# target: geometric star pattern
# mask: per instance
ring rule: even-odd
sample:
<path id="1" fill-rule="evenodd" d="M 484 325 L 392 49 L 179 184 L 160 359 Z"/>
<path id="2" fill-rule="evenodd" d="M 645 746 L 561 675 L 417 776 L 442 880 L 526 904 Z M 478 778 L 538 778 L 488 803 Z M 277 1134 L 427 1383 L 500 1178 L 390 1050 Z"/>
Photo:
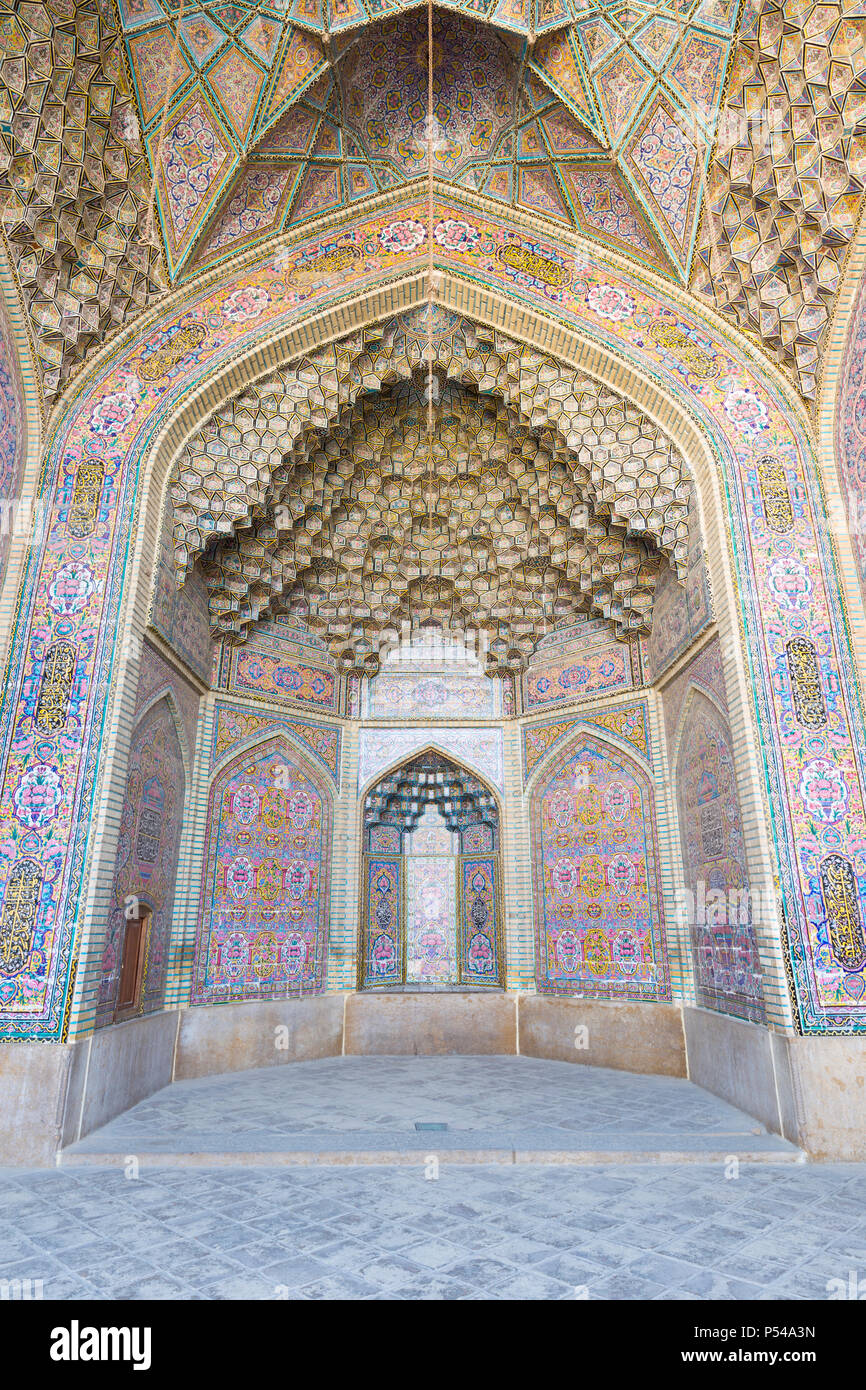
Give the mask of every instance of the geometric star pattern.
<path id="1" fill-rule="evenodd" d="M 638 200 L 642 203 L 683 281 L 688 280 L 700 214 L 703 177 L 714 135 L 717 115 L 741 0 L 671 0 L 671 4 L 609 3 L 604 0 L 586 0 L 572 28 L 539 39 L 527 56 L 528 69 L 543 79 L 612 152 Z"/>
<path id="2" fill-rule="evenodd" d="M 263 137 L 208 223 L 187 273 L 191 273 L 284 227 L 291 226 L 426 174 L 428 156 L 425 15 L 416 13 L 361 35 L 329 74 L 317 80 Z M 452 15 L 436 16 L 435 45 L 433 169 L 436 178 L 564 222 L 669 275 L 671 264 L 626 178 L 602 145 L 544 83 L 530 76 L 519 86 L 519 64 L 502 36 Z"/>
<path id="3" fill-rule="evenodd" d="M 179 4 L 177 0 L 120 0 L 126 48 L 159 197 L 159 211 L 172 279 L 256 239 L 247 229 L 255 220 L 260 237 L 425 174 L 427 162 L 426 13 L 401 0 L 386 5 L 359 0 L 297 0 L 284 4 Z M 613 4 L 608 0 L 457 0 L 437 8 L 434 31 L 436 103 L 433 155 L 435 172 L 453 182 L 564 221 L 664 272 L 688 280 L 709 147 L 741 0 L 670 0 L 670 4 Z M 266 191 L 264 170 L 245 184 L 250 157 L 258 164 L 288 157 L 291 177 Z M 280 141 L 299 143 L 298 122 L 315 122 L 312 148 L 281 150 Z M 242 240 L 232 243 L 229 227 L 247 197 Z M 220 226 L 227 201 L 236 208 Z M 573 166 L 596 161 L 588 172 Z"/>
<path id="4" fill-rule="evenodd" d="M 866 184 L 866 10 L 861 0 L 741 0 L 680 0 L 654 4 L 585 0 L 455 0 L 434 13 L 435 106 L 431 146 L 436 180 L 542 215 L 690 285 L 789 367 L 806 399 L 815 395 L 820 355 Z M 279 0 L 279 4 L 182 4 L 177 0 L 117 0 L 122 33 L 110 0 L 37 0 L 0 9 L 0 218 L 29 318 L 46 401 L 51 402 L 94 345 L 154 301 L 166 285 L 269 237 L 402 184 L 422 183 L 427 173 L 426 16 L 418 6 L 397 0 L 386 9 L 370 0 Z"/>

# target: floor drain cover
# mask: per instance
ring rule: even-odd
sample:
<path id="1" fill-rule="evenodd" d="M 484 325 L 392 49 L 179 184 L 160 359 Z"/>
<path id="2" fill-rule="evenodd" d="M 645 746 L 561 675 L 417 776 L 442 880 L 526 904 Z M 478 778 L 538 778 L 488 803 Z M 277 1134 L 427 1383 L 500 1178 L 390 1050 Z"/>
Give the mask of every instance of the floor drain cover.
<path id="1" fill-rule="evenodd" d="M 416 1122 L 415 1127 L 416 1131 L 446 1131 L 448 1127 L 447 1123 L 437 1122 Z"/>

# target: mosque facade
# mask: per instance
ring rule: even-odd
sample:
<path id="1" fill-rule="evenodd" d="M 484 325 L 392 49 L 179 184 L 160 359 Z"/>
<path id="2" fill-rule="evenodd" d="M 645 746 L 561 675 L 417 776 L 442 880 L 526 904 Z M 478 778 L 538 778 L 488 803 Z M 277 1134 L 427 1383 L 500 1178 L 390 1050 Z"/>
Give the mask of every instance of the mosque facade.
<path id="1" fill-rule="evenodd" d="M 853 0 L 691 0 L 684 5 L 575 0 L 479 0 L 425 6 L 355 0 L 179 5 L 172 0 L 50 0 L 1 8 L 0 639 L 0 1107 L 19 1121 L 0 1141 L 0 1162 L 39 1164 L 172 1080 L 270 1064 L 281 1027 L 297 1060 L 363 1053 L 520 1053 L 694 1080 L 817 1157 L 866 1157 L 866 723 L 866 289 L 866 12 Z"/>

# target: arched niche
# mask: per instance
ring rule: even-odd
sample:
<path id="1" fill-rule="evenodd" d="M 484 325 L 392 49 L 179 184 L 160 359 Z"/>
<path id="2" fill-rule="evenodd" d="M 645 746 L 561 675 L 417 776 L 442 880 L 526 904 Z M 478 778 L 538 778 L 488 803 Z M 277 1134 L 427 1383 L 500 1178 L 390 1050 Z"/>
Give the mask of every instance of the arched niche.
<path id="1" fill-rule="evenodd" d="M 672 764 L 685 891 L 684 911 L 690 938 L 696 1000 L 698 1005 L 754 1022 L 765 1022 L 762 973 L 755 930 L 755 917 L 763 921 L 760 890 L 751 888 L 736 783 L 735 761 L 729 724 L 719 705 L 695 685 L 690 685 L 685 696 L 677 733 Z"/>
<path id="2" fill-rule="evenodd" d="M 170 692 L 162 693 L 148 704 L 136 724 L 131 741 L 111 893 L 111 900 L 102 957 L 96 1018 L 97 1026 L 113 1022 L 117 1014 L 124 937 L 128 922 L 137 921 L 142 910 L 147 911 L 148 927 L 144 943 L 141 985 L 132 1013 L 148 1014 L 162 1008 L 165 994 L 180 844 L 187 791 L 187 760 L 185 756 L 183 727 Z"/>
<path id="3" fill-rule="evenodd" d="M 530 822 L 537 989 L 540 994 L 569 995 L 598 999 L 660 1001 L 672 998 L 662 902 L 654 791 L 649 771 L 622 749 L 588 731 L 581 730 L 551 752 L 534 773 L 530 801 Z"/>
<path id="4" fill-rule="evenodd" d="M 448 755 L 430 746 L 406 758 L 379 775 L 363 796 L 361 826 L 361 895 L 358 938 L 358 988 L 362 990 L 404 989 L 505 988 L 505 923 L 502 890 L 502 817 L 499 796 L 478 774 Z"/>
<path id="5" fill-rule="evenodd" d="M 544 285 L 515 285 L 495 255 L 481 266 L 469 249 L 442 256 L 441 300 L 447 307 L 499 326 L 545 352 L 597 374 L 663 423 L 688 459 L 697 482 L 730 696 L 731 724 L 742 755 L 737 766 L 754 874 L 778 878 L 790 952 L 779 914 L 773 922 L 771 1022 L 789 1028 L 793 1021 L 787 962 L 800 1026 L 806 1032 L 861 1029 L 865 1005 L 839 994 L 837 977 L 818 980 L 812 967 L 820 929 L 812 864 L 799 857 L 793 827 L 800 814 L 800 764 L 812 731 L 791 717 L 791 682 L 773 675 L 789 654 L 779 638 L 790 617 L 775 580 L 773 519 L 800 530 L 809 567 L 796 621 L 826 633 L 819 675 L 840 708 L 840 744 L 830 749 L 849 787 L 851 844 L 862 834 L 862 716 L 841 604 L 808 422 L 788 383 L 738 335 L 682 294 L 602 254 L 554 296 Z M 134 653 L 147 621 L 155 533 L 173 460 L 204 414 L 276 365 L 426 298 L 420 258 L 396 257 L 383 287 L 381 265 L 365 270 L 353 286 L 329 284 L 299 301 L 285 264 L 303 248 L 303 237 L 290 235 L 263 255 L 246 257 L 171 295 L 89 361 L 56 414 L 45 460 L 45 488 L 53 523 L 20 597 L 15 630 L 16 680 L 8 683 L 4 718 L 12 729 L 24 695 L 42 675 L 41 654 L 28 648 L 29 635 L 41 618 L 50 577 L 67 552 L 69 499 L 88 503 L 85 486 L 98 470 L 105 483 L 86 517 L 104 539 L 89 623 L 104 607 L 112 615 L 81 659 L 89 699 L 109 698 L 104 718 L 86 717 L 84 738 L 65 749 L 51 784 L 51 825 L 45 860 L 64 850 L 64 880 L 40 917 L 39 928 L 55 934 L 45 979 L 21 978 L 14 988 L 37 990 L 24 1011 L 12 997 L 0 1023 L 10 1036 L 48 1040 L 89 1030 L 88 998 L 72 985 L 76 948 L 101 932 L 129 739 L 136 660 L 120 660 L 121 651 Z M 198 315 L 207 328 L 207 345 L 163 383 L 147 386 L 133 375 L 143 336 L 161 333 L 186 314 Z M 648 341 L 644 319 L 671 316 L 709 341 L 714 374 L 697 378 Z M 222 310 L 229 289 L 253 276 L 259 291 L 257 320 L 230 327 Z M 511 211 L 506 230 L 500 221 L 484 225 L 488 239 L 538 235 L 536 222 Z M 27 755 L 10 743 L 4 795 L 12 802 Z M 568 258 L 575 246 L 545 228 L 552 255 Z M 482 200 L 458 211 L 480 222 L 486 216 Z M 599 278 L 616 293 L 597 298 Z M 75 815 L 84 798 L 90 815 Z"/>
<path id="6" fill-rule="evenodd" d="M 332 840 L 333 796 L 325 776 L 284 737 L 278 734 L 247 747 L 215 773 L 209 788 L 198 925 L 190 1003 L 213 1004 L 250 999 L 278 999 L 321 993 L 326 984 Z"/>

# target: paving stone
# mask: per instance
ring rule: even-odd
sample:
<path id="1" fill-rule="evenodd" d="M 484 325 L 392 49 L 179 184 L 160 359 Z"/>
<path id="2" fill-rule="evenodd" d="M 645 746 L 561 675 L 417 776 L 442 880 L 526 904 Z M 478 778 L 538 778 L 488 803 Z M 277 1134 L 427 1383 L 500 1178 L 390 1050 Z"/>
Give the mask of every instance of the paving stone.
<path id="1" fill-rule="evenodd" d="M 390 1293 L 379 1293 L 378 1298 L 393 1298 L 408 1301 L 460 1300 L 475 1293 L 466 1285 L 454 1280 L 443 1278 L 437 1273 L 420 1276 Z"/>
<path id="2" fill-rule="evenodd" d="M 447 1240 L 440 1240 L 432 1239 L 416 1244 L 405 1247 L 402 1253 L 410 1260 L 426 1268 L 436 1269 L 451 1264 L 465 1253 L 459 1245 Z"/>
<path id="3" fill-rule="evenodd" d="M 760 1285 L 711 1270 L 704 1270 L 683 1286 L 683 1292 L 693 1292 L 703 1299 L 711 1300 L 720 1299 L 747 1300 L 756 1298 L 761 1292 Z"/>
<path id="4" fill-rule="evenodd" d="M 517 1300 L 554 1300 L 574 1296 L 573 1287 L 563 1282 L 551 1278 L 537 1269 L 516 1272 L 513 1277 L 498 1285 L 496 1292 L 498 1298 Z"/>
<path id="5" fill-rule="evenodd" d="M 589 1299 L 620 1300 L 652 1300 L 664 1291 L 662 1284 L 643 1278 L 632 1269 L 624 1269 L 589 1285 Z"/>
<path id="6" fill-rule="evenodd" d="M 349 1274 L 339 1273 L 331 1275 L 305 1287 L 302 1292 L 307 1299 L 352 1300 L 374 1295 L 382 1291 L 362 1280 Z"/>
<path id="7" fill-rule="evenodd" d="M 827 1299 L 829 1280 L 866 1275 L 866 1165 L 742 1164 L 737 1181 L 725 1181 L 718 1164 L 464 1165 L 443 1161 L 437 1181 L 426 1181 L 421 1166 L 147 1167 L 131 1182 L 115 1166 L 0 1171 L 0 1279 L 43 1279 L 46 1297 L 355 1300 L 599 1299 L 775 1300 Z M 357 1096 L 358 1070 L 336 1068 L 332 1104 L 354 1129 L 435 1113 L 489 1126 L 508 1124 L 538 1097 L 546 1123 L 567 1122 L 584 1110 L 590 1123 L 620 1131 L 623 1118 L 635 1134 L 663 1131 L 680 1143 L 683 1123 L 705 1134 L 719 1123 L 719 1102 L 686 1083 L 626 1076 L 622 1085 L 592 1076 L 563 1087 L 544 1066 L 497 1070 L 495 1058 L 383 1059 L 382 1088 L 368 1114 Z M 147 1125 L 194 1125 L 211 1134 L 219 1108 L 238 1096 L 244 1124 L 262 1122 L 266 1109 L 284 1122 L 290 1097 L 280 1082 L 255 1077 L 247 1095 L 241 1087 L 194 1083 L 185 1098 L 163 1092 L 149 1101 Z M 329 1102 L 301 1079 L 299 1097 L 310 1125 L 329 1121 Z M 551 1064 L 570 1078 L 586 1069 Z M 505 1094 L 502 1079 L 511 1077 L 515 1090 Z M 413 1071 L 415 1061 L 438 1063 Z M 738 1114 L 725 1106 L 725 1124 Z"/>
<path id="8" fill-rule="evenodd" d="M 477 1148 L 479 1134 L 510 1135 L 514 1147 L 532 1148 L 526 1137 L 539 1130 L 539 1109 L 545 1112 L 545 1131 L 555 1148 L 592 1148 L 594 1143 L 660 1152 L 678 1146 L 700 1152 L 710 1143 L 728 1150 L 732 1143 L 768 1145 L 779 1153 L 791 1147 L 762 1131 L 753 1119 L 680 1077 L 646 1076 L 534 1058 L 530 1057 L 343 1057 L 175 1083 L 121 1115 L 65 1152 L 69 1155 L 165 1153 L 168 1140 L 182 1152 L 224 1151 L 229 1134 L 243 1142 L 247 1152 L 271 1148 L 284 1151 L 295 1137 L 324 1150 L 329 1135 L 338 1148 L 340 1136 L 367 1135 L 367 1142 L 399 1132 L 405 1143 L 418 1141 L 414 1126 L 419 1115 L 433 1114 L 450 1126 L 437 1148 L 446 1167 L 448 1142 Z M 631 1189 L 633 1180 L 586 1171 L 584 1189 L 598 1198 Z M 112 1190 L 119 1196 L 127 1185 L 139 1189 L 139 1206 L 164 1210 L 162 1194 L 139 1183 L 126 1184 L 119 1173 L 121 1184 Z M 500 1206 L 510 1204 L 521 1185 L 510 1164 L 495 1199 Z M 317 1197 L 331 1190 L 340 1201 L 339 1174 L 334 1187 L 318 1187 Z"/>
<path id="9" fill-rule="evenodd" d="M 259 1270 L 260 1278 L 276 1287 L 284 1285 L 291 1288 L 301 1288 L 328 1276 L 330 1272 L 324 1263 L 310 1256 L 303 1256 L 292 1258 L 285 1253 L 281 1258 L 266 1267 Z"/>

